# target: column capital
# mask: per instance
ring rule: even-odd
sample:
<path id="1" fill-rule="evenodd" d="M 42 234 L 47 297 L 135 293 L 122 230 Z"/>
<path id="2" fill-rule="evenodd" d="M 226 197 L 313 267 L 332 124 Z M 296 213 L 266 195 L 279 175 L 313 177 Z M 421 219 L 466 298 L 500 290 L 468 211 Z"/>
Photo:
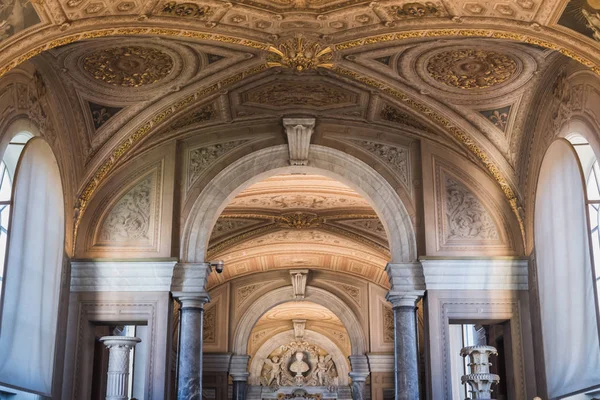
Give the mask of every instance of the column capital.
<path id="1" fill-rule="evenodd" d="M 210 297 L 206 292 L 205 294 L 199 293 L 174 292 L 173 294 L 176 299 L 181 303 L 181 309 L 192 308 L 200 309 L 204 309 L 204 305 L 210 301 Z"/>
<path id="2" fill-rule="evenodd" d="M 367 356 L 363 355 L 353 355 L 349 357 L 352 371 L 349 374 L 353 381 L 364 381 L 370 375 L 370 370 Z"/>
<path id="3" fill-rule="evenodd" d="M 386 296 L 387 301 L 391 302 L 393 308 L 404 307 L 408 307 L 414 309 L 416 305 L 420 298 L 424 295 L 424 291 L 420 291 L 406 292 L 402 293 L 398 292 L 394 293 L 391 290 Z"/>
<path id="4" fill-rule="evenodd" d="M 248 369 L 248 365 L 250 357 L 249 355 L 233 355 L 231 359 L 230 367 L 229 369 L 229 373 L 234 381 L 247 381 L 249 374 Z"/>
<path id="5" fill-rule="evenodd" d="M 107 348 L 118 347 L 122 347 L 133 348 L 136 344 L 141 342 L 141 338 L 126 336 L 104 336 L 99 339 Z"/>
<path id="6" fill-rule="evenodd" d="M 206 287 L 211 268 L 209 263 L 178 263 L 175 267 L 173 273 L 173 278 L 171 286 L 171 290 L 176 297 L 180 297 L 184 293 L 188 293 L 191 295 L 207 296 Z"/>

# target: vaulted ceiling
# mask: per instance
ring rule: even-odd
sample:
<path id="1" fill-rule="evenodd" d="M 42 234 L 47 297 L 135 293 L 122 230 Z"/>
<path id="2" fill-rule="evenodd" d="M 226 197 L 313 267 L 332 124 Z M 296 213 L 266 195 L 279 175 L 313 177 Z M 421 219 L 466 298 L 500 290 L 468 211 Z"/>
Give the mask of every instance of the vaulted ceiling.
<path id="1" fill-rule="evenodd" d="M 252 185 L 234 198 L 226 207 L 214 227 L 210 241 L 209 258 L 223 260 L 227 266 L 223 274 L 210 274 L 209 286 L 213 286 L 239 276 L 276 269 L 301 268 L 322 269 L 341 272 L 365 278 L 383 286 L 388 284 L 384 268 L 390 257 L 385 229 L 368 202 L 352 189 L 341 183 L 322 176 L 310 175 L 278 175 Z"/>
<path id="2" fill-rule="evenodd" d="M 164 142 L 196 136 L 243 130 L 281 132 L 280 117 L 292 114 L 312 115 L 343 130 L 384 131 L 403 140 L 426 139 L 447 146 L 477 164 L 498 182 L 521 224 L 520 172 L 527 164 L 531 111 L 544 88 L 552 84 L 570 58 L 600 73 L 600 31 L 597 2 L 589 0 L 401 1 L 314 0 L 158 1 L 49 0 L 39 3 L 15 0 L 0 7 L 0 77 L 30 59 L 42 85 L 47 88 L 48 107 L 70 115 L 67 123 L 57 117 L 61 132 L 82 151 L 71 152 L 70 169 L 76 171 L 74 224 L 76 228 L 97 188 L 123 163 Z"/>

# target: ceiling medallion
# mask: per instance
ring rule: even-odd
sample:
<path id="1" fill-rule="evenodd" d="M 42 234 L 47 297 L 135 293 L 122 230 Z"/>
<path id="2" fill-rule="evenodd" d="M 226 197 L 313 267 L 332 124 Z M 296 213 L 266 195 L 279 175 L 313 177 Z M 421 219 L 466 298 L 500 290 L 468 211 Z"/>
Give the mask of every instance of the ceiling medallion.
<path id="1" fill-rule="evenodd" d="M 138 87 L 155 83 L 170 74 L 173 69 L 173 59 L 167 54 L 157 49 L 137 46 L 127 46 L 100 50 L 89 55 L 83 59 L 83 69 L 95 78 L 113 86 L 132 87 Z"/>
<path id="2" fill-rule="evenodd" d="M 270 67 L 279 67 L 290 68 L 299 72 L 321 68 L 333 68 L 332 62 L 333 56 L 331 47 L 325 47 L 318 42 L 307 40 L 303 36 L 299 36 L 282 42 L 277 47 L 271 46 L 268 48 L 269 54 L 267 57 L 267 65 Z"/>
<path id="3" fill-rule="evenodd" d="M 434 56 L 428 61 L 427 70 L 430 76 L 436 80 L 446 85 L 464 89 L 480 89 L 487 88 L 498 85 L 506 81 L 514 75 L 517 70 L 517 64 L 514 59 L 506 55 L 491 51 L 468 49 L 458 49 L 439 53 Z"/>

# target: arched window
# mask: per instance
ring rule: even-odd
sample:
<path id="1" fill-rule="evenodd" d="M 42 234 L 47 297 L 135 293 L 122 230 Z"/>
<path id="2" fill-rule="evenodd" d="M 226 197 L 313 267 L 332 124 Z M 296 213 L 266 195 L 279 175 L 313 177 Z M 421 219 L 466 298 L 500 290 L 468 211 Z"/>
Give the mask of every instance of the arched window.
<path id="1" fill-rule="evenodd" d="M 2 161 L 0 161 L 0 316 L 1 314 L 4 283 L 4 279 L 6 264 L 6 253 L 8 241 L 10 223 L 11 206 L 13 199 L 13 181 L 19 159 L 25 145 L 33 135 L 28 132 L 22 132 L 13 137 L 7 146 Z"/>
<path id="2" fill-rule="evenodd" d="M 64 200 L 58 164 L 50 146 L 41 138 L 30 139 L 32 135 L 25 134 L 15 136 L 4 153 L 2 176 L 13 184 L 0 190 L 4 197 L 2 206 L 10 208 L 10 220 L 6 225 L 7 241 L 3 248 L 4 255 L 3 300 L 0 319 L 0 395 L 9 388 L 47 397 L 52 397 L 60 287 L 64 249 Z"/>
<path id="3" fill-rule="evenodd" d="M 569 141 L 560 139 L 550 145 L 544 157 L 538 178 L 535 203 L 535 251 L 545 365 L 548 394 L 550 398 L 564 398 L 600 386 L 600 377 L 597 373 L 600 368 L 600 349 L 593 255 L 596 251 L 590 233 L 598 237 L 597 215 L 593 215 L 592 210 L 597 210 L 597 190 L 594 166 L 596 159 L 590 145 L 580 136 L 568 136 Z"/>
<path id="4" fill-rule="evenodd" d="M 592 252 L 592 263 L 594 267 L 593 279 L 595 279 L 596 287 L 596 301 L 599 305 L 597 294 L 600 282 L 600 166 L 596 156 L 592 147 L 586 139 L 581 135 L 577 133 L 572 133 L 567 138 L 574 148 L 579 158 L 586 185 L 586 203 L 588 210 L 590 244 Z"/>

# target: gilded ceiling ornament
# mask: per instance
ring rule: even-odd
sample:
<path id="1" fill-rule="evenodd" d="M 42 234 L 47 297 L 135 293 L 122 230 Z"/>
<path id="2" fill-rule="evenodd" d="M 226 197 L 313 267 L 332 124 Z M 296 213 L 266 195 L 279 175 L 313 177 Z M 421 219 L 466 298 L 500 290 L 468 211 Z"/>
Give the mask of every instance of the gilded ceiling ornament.
<path id="1" fill-rule="evenodd" d="M 167 54 L 159 50 L 152 48 L 136 46 L 128 46 L 105 49 L 95 52 L 87 56 L 83 60 L 83 69 L 95 78 L 113 86 L 132 87 L 138 87 L 155 83 L 170 74 L 173 68 L 173 59 Z"/>
<path id="2" fill-rule="evenodd" d="M 446 51 L 435 55 L 428 61 L 427 70 L 431 77 L 447 86 L 451 86 L 463 89 L 482 89 L 498 85 L 506 81 L 514 75 L 517 70 L 517 64 L 514 59 L 506 55 L 491 51 L 476 49 L 460 49 Z"/>
<path id="3" fill-rule="evenodd" d="M 300 36 L 281 42 L 278 47 L 272 46 L 268 48 L 269 54 L 267 58 L 267 65 L 270 67 L 279 67 L 290 68 L 299 72 L 307 70 L 313 70 L 319 68 L 333 68 L 332 64 L 333 56 L 331 47 L 325 47 L 318 42 L 306 40 L 303 36 Z"/>
<path id="4" fill-rule="evenodd" d="M 182 17 L 197 18 L 201 19 L 209 16 L 213 13 L 209 6 L 200 6 L 194 3 L 185 2 L 183 3 L 178 3 L 174 1 L 170 1 L 172 2 L 165 3 L 161 11 L 161 13 L 166 15 L 178 17 Z"/>
<path id="5" fill-rule="evenodd" d="M 393 13 L 394 17 L 401 19 L 407 18 L 411 18 L 434 17 L 442 15 L 442 10 L 435 4 L 431 2 L 420 3 L 418 2 L 412 2 L 399 6 L 394 6 L 390 7 Z"/>
<path id="6" fill-rule="evenodd" d="M 298 212 L 294 212 L 296 213 L 285 214 L 278 218 L 279 222 L 282 227 L 297 229 L 301 229 L 314 228 L 320 226 L 323 221 L 324 220 L 315 214 Z"/>

